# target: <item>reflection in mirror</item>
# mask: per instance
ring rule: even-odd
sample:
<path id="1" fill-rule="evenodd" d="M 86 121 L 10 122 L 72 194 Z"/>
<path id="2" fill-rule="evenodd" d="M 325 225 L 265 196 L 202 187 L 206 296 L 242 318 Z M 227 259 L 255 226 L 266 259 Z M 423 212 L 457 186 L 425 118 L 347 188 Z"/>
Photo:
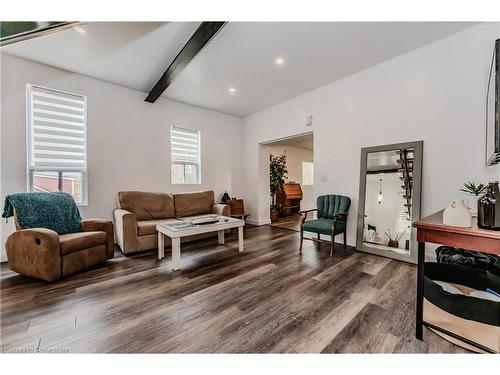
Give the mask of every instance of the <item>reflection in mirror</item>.
<path id="1" fill-rule="evenodd" d="M 416 244 L 411 225 L 413 221 L 419 219 L 420 211 L 422 141 L 406 143 L 366 148 L 362 149 L 358 229 L 357 249 L 410 262 L 414 262 L 416 258 Z"/>
<path id="2" fill-rule="evenodd" d="M 365 245 L 402 253 L 408 253 L 410 248 L 412 205 L 412 185 L 413 149 L 407 149 L 392 151 L 372 152 L 367 154 L 367 169 L 365 195 L 365 212 L 363 240 Z"/>

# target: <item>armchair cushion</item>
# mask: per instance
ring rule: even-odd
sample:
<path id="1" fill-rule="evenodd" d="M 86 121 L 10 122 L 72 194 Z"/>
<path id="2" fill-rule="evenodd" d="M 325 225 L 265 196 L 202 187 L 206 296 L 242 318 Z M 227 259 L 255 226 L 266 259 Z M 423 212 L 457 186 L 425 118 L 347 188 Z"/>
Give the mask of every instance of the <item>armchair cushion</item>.
<path id="1" fill-rule="evenodd" d="M 348 212 L 351 202 L 350 198 L 345 196 L 337 195 L 326 195 L 317 197 L 317 205 L 318 211 L 317 216 L 320 220 L 322 218 L 329 219 L 333 219 L 334 216 L 340 213 L 344 213 Z"/>
<path id="2" fill-rule="evenodd" d="M 91 248 L 100 245 L 107 245 L 107 236 L 106 232 L 102 231 L 93 231 L 91 232 L 80 232 L 61 235 L 59 239 L 60 239 L 61 254 L 64 255 L 75 252 L 81 250 Z"/>
<path id="3" fill-rule="evenodd" d="M 106 260 L 106 244 L 97 246 L 70 253 L 61 257 L 61 272 L 62 276 L 67 276 L 93 266 Z"/>
<path id="4" fill-rule="evenodd" d="M 332 235 L 332 230 L 333 220 L 321 218 L 322 219 L 317 219 L 313 220 L 305 221 L 303 225 L 303 230 L 309 232 L 318 233 L 328 235 Z M 336 228 L 335 233 L 340 234 L 344 232 L 346 227 L 344 220 L 338 220 L 336 223 Z"/>

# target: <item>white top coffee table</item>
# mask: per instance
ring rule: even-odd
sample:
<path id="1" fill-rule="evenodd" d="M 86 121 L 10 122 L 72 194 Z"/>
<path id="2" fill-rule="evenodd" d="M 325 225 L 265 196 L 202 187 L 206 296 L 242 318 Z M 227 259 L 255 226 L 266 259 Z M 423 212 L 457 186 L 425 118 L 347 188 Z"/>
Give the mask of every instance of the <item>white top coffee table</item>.
<path id="1" fill-rule="evenodd" d="M 164 258 L 164 236 L 170 237 L 172 244 L 172 270 L 180 270 L 180 246 L 181 238 L 183 237 L 218 231 L 218 244 L 224 244 L 224 230 L 238 227 L 239 252 L 244 251 L 243 238 L 243 228 L 245 224 L 244 220 L 223 216 L 217 216 L 217 222 L 205 224 L 192 224 L 191 221 L 200 217 L 195 217 L 191 218 L 187 217 L 166 223 L 155 225 L 158 232 L 158 259 Z"/>

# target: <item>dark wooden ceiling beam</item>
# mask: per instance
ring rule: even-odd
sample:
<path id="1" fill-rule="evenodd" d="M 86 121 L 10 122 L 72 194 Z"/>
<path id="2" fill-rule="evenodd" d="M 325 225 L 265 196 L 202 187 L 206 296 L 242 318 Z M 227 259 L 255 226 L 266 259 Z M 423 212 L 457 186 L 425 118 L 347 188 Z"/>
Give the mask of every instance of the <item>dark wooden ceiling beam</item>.
<path id="1" fill-rule="evenodd" d="M 217 33 L 225 24 L 227 22 L 202 22 L 195 32 L 169 66 L 165 72 L 149 93 L 145 100 L 147 102 L 153 103 L 157 100 L 173 81 L 183 70 L 189 63 Z"/>

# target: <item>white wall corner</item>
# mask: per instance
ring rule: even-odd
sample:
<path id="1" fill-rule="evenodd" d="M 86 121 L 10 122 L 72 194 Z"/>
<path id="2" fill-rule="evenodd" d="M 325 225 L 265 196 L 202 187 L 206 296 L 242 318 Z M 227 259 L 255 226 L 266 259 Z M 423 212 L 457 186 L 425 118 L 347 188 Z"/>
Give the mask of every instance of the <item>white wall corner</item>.
<path id="1" fill-rule="evenodd" d="M 271 223 L 271 220 L 269 219 L 247 219 L 246 221 L 248 224 L 260 226 L 265 225 L 267 225 Z"/>

